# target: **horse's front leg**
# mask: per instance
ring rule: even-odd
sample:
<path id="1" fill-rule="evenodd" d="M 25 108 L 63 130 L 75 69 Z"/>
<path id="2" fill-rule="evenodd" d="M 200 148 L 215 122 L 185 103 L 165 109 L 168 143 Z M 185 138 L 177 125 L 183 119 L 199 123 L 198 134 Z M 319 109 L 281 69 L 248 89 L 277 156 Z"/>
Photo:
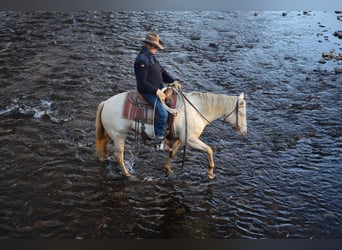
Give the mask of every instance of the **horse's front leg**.
<path id="1" fill-rule="evenodd" d="M 124 152 L 125 138 L 115 138 L 114 141 L 114 155 L 121 168 L 124 175 L 127 176 L 131 176 L 126 167 L 124 161 Z"/>
<path id="2" fill-rule="evenodd" d="M 168 173 L 172 173 L 171 166 L 172 160 L 175 156 L 181 144 L 181 143 L 180 139 L 175 140 L 172 144 L 172 150 L 169 154 L 169 156 L 166 161 L 165 168 Z"/>
<path id="3" fill-rule="evenodd" d="M 209 179 L 214 179 L 214 173 L 213 175 L 214 167 L 213 152 L 210 146 L 209 146 L 197 138 L 190 138 L 188 142 L 190 146 L 194 148 L 202 151 L 207 152 L 208 158 L 209 167 L 208 170 L 207 175 Z"/>

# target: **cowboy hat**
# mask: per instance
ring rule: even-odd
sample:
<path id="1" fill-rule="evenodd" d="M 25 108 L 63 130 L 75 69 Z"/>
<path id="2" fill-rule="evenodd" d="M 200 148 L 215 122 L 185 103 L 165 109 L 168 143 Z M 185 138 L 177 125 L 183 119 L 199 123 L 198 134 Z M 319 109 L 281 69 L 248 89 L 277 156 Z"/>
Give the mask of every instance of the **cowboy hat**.
<path id="1" fill-rule="evenodd" d="M 148 33 L 145 37 L 141 39 L 141 41 L 148 43 L 157 47 L 158 47 L 158 48 L 163 50 L 164 48 L 163 44 L 160 40 L 160 38 L 158 34 L 154 33 Z"/>

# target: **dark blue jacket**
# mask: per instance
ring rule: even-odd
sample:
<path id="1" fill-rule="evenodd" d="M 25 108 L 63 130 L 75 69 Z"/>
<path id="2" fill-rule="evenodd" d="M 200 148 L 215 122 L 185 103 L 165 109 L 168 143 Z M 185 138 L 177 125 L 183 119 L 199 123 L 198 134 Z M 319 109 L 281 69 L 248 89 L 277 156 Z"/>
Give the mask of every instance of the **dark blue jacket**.
<path id="1" fill-rule="evenodd" d="M 162 83 L 172 83 L 174 80 L 168 73 L 160 64 L 153 54 L 151 54 L 145 46 L 143 46 L 135 61 L 134 65 L 134 69 L 137 82 L 137 88 L 140 93 L 156 93 L 157 89 L 163 87 Z"/>

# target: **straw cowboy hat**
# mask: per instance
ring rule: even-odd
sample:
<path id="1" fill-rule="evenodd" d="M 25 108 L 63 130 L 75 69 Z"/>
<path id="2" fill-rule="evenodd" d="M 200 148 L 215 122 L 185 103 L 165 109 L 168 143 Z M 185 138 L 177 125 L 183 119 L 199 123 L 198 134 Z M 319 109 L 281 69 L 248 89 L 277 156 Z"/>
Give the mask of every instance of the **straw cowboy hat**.
<path id="1" fill-rule="evenodd" d="M 156 46 L 160 49 L 163 50 L 164 48 L 163 44 L 160 40 L 160 38 L 158 34 L 154 33 L 148 33 L 145 37 L 140 40 L 142 41 Z"/>

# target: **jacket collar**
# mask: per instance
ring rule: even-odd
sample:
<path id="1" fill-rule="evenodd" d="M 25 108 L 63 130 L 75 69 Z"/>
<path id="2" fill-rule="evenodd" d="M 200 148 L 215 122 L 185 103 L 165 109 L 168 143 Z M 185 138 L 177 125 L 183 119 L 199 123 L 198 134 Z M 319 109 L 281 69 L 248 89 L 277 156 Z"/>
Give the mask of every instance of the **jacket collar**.
<path id="1" fill-rule="evenodd" d="M 153 65 L 156 61 L 157 61 L 154 55 L 149 51 L 147 47 L 143 46 L 142 45 L 142 50 L 141 50 L 143 54 L 145 54 L 148 58 Z"/>

